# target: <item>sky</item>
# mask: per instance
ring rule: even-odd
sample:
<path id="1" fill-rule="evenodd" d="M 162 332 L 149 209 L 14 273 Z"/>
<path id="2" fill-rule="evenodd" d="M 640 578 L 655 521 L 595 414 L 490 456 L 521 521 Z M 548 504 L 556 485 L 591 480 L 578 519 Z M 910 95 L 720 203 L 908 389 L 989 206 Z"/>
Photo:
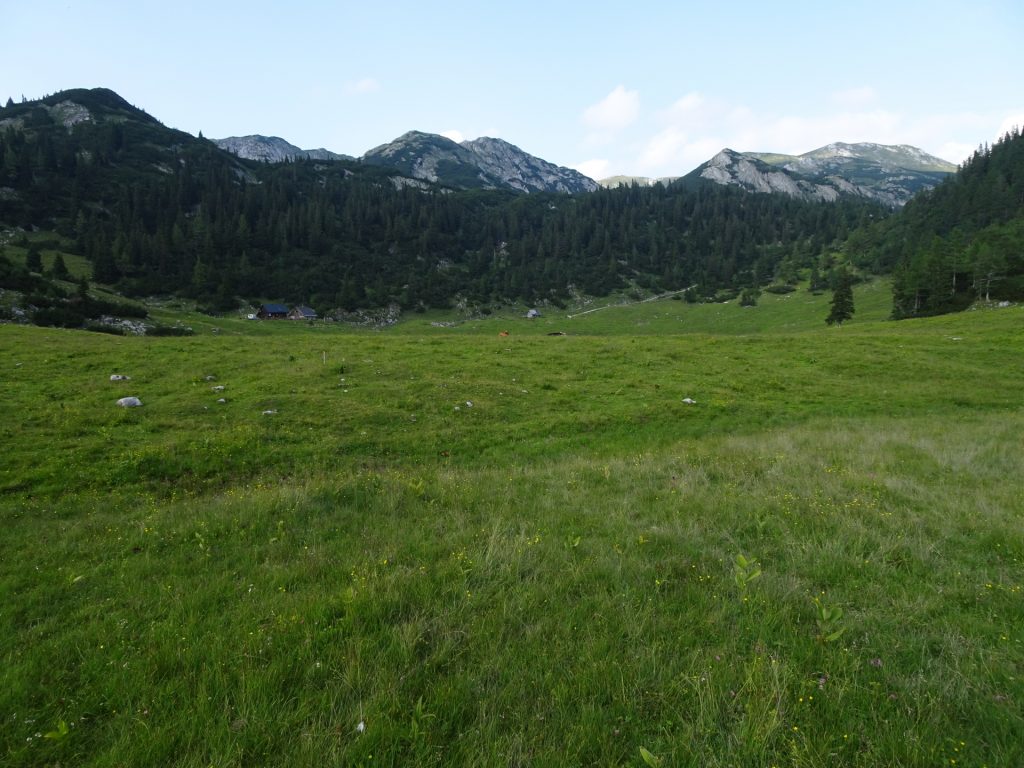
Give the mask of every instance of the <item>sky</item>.
<path id="1" fill-rule="evenodd" d="M 4 30 L 0 54 L 0 99 L 35 98 L 76 87 L 109 87 L 168 126 L 211 138 L 256 134 L 279 136 L 305 149 L 321 147 L 356 156 L 414 129 L 455 138 L 500 137 L 541 158 L 600 179 L 614 174 L 678 177 L 725 148 L 800 154 L 833 142 L 910 144 L 955 163 L 1024 121 L 1024 78 L 1020 74 L 1024 5 L 1020 0 L 811 2 L 746 2 L 520 0 L 514 3 L 446 2 L 203 2 L 0 0 Z"/>

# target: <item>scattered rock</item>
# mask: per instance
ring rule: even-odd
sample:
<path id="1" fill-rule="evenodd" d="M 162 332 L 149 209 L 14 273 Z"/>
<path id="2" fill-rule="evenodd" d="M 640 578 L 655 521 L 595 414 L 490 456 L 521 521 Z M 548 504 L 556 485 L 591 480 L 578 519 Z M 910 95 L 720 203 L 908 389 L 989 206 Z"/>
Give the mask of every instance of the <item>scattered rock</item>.
<path id="1" fill-rule="evenodd" d="M 141 401 L 138 397 L 132 396 L 124 397 L 119 399 L 116 404 L 121 407 L 139 407 L 143 405 Z"/>
<path id="2" fill-rule="evenodd" d="M 108 315 L 104 315 L 99 318 L 97 322 L 101 325 L 107 326 L 121 330 L 125 334 L 140 336 L 145 335 L 149 326 L 140 320 L 126 319 Z"/>
<path id="3" fill-rule="evenodd" d="M 215 381 L 216 381 L 217 376 L 210 374 L 212 375 L 205 375 L 204 380 L 208 382 Z"/>
<path id="4" fill-rule="evenodd" d="M 212 391 L 217 392 L 222 392 L 226 389 L 224 385 L 217 385 L 212 387 L 211 386 Z"/>
<path id="5" fill-rule="evenodd" d="M 401 314 L 401 307 L 397 304 L 389 304 L 386 308 L 364 309 L 348 312 L 341 309 L 333 309 L 327 315 L 332 319 L 357 326 L 382 328 L 394 325 L 399 321 Z"/>
<path id="6" fill-rule="evenodd" d="M 226 404 L 227 402 L 228 401 L 224 398 L 219 398 L 217 401 L 217 403 L 222 404 Z"/>
<path id="7" fill-rule="evenodd" d="M 1006 308 L 1011 306 L 1011 302 L 1009 301 L 1001 301 L 998 303 L 998 307 L 1002 308 Z"/>
<path id="8" fill-rule="evenodd" d="M 131 377 L 127 375 L 119 374 L 112 374 L 110 377 L 110 381 L 114 382 L 117 381 L 130 381 Z"/>
<path id="9" fill-rule="evenodd" d="M 273 415 L 277 414 L 277 410 L 270 409 L 262 411 L 262 415 L 266 416 L 269 415 Z"/>
<path id="10" fill-rule="evenodd" d="M 471 401 L 466 401 L 465 405 L 466 405 L 467 408 L 472 408 L 473 406 L 473 402 Z"/>
<path id="11" fill-rule="evenodd" d="M 696 404 L 696 401 L 691 398 L 687 397 L 682 400 L 683 403 L 689 405 Z"/>

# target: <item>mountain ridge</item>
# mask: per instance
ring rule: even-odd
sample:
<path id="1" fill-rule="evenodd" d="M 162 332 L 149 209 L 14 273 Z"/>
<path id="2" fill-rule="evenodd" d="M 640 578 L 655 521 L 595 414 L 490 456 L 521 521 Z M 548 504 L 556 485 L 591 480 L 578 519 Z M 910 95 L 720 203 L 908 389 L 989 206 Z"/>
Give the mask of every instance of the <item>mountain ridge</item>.
<path id="1" fill-rule="evenodd" d="M 391 141 L 368 150 L 360 159 L 363 163 L 391 166 L 408 175 L 423 180 L 466 189 L 510 189 L 522 192 L 547 192 L 573 193 L 597 191 L 598 184 L 578 171 L 557 165 L 528 153 L 517 146 L 500 138 L 483 137 L 458 143 L 444 136 L 412 130 Z"/>
<path id="2" fill-rule="evenodd" d="M 313 149 L 302 149 L 290 143 L 281 137 L 254 134 L 243 136 L 235 136 L 211 140 L 220 148 L 245 159 L 271 163 L 297 159 L 324 160 L 328 161 L 341 160 L 355 160 L 351 156 L 333 152 L 323 148 Z"/>
<path id="3" fill-rule="evenodd" d="M 834 201 L 841 196 L 861 197 L 895 208 L 901 207 L 920 191 L 933 188 L 956 170 L 956 166 L 909 145 L 853 144 L 836 142 L 798 156 L 763 152 L 739 152 L 726 148 L 683 178 L 684 184 L 704 180 L 724 185 L 734 185 L 753 192 L 780 193 L 806 200 Z"/>

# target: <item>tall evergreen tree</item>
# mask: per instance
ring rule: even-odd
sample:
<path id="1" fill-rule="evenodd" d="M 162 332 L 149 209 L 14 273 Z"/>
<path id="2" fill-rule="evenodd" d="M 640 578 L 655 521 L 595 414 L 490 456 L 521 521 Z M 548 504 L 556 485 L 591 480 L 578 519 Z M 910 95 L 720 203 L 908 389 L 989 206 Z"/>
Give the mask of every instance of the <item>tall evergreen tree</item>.
<path id="1" fill-rule="evenodd" d="M 42 261 L 38 246 L 31 244 L 28 248 L 25 259 L 25 267 L 29 272 L 42 273 L 43 269 Z"/>
<path id="2" fill-rule="evenodd" d="M 56 279 L 65 280 L 69 277 L 69 272 L 62 254 L 58 253 L 55 257 L 52 267 L 51 272 L 52 277 Z"/>
<path id="3" fill-rule="evenodd" d="M 852 289 L 853 279 L 844 267 L 835 275 L 835 285 L 829 314 L 826 320 L 826 324 L 841 326 L 843 322 L 852 318 L 854 311 L 854 302 Z"/>

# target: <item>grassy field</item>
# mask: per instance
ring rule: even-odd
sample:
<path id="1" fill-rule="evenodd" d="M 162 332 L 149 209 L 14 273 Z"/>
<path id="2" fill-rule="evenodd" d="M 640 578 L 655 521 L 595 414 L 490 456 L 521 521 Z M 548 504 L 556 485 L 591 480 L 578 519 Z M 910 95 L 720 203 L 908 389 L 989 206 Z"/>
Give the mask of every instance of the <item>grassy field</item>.
<path id="1" fill-rule="evenodd" d="M 0 431 L 6 447 L 0 473 L 0 759 L 3 765 L 188 766 L 637 765 L 690 766 L 1010 766 L 1024 763 L 1024 594 L 1024 460 L 1019 443 L 1024 424 L 1024 310 L 1011 308 L 889 324 L 879 286 L 860 286 L 857 322 L 826 330 L 827 297 L 764 297 L 756 309 L 668 301 L 528 322 L 509 314 L 441 329 L 420 315 L 385 332 L 190 316 L 196 337 L 144 339 L 0 325 Z M 125 394 L 141 397 L 141 409 L 116 408 Z"/>

